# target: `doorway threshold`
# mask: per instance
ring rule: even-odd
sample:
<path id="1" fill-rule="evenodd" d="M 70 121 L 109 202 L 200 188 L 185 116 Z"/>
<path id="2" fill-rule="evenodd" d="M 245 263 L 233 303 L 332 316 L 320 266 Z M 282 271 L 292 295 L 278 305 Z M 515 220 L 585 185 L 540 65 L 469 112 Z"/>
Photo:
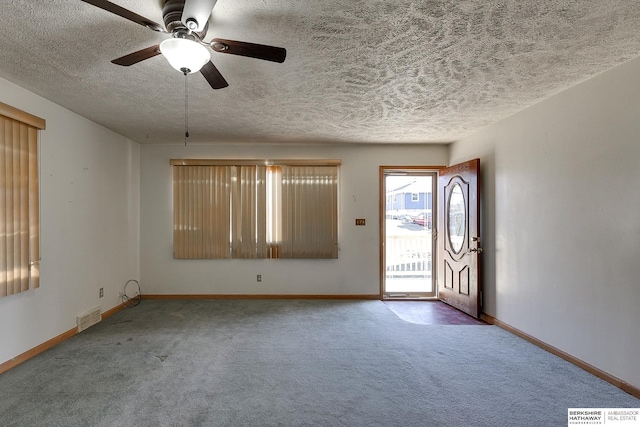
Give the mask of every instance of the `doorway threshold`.
<path id="1" fill-rule="evenodd" d="M 432 295 L 424 296 L 412 294 L 392 293 L 394 294 L 383 294 L 383 301 L 438 301 L 437 297 Z"/>

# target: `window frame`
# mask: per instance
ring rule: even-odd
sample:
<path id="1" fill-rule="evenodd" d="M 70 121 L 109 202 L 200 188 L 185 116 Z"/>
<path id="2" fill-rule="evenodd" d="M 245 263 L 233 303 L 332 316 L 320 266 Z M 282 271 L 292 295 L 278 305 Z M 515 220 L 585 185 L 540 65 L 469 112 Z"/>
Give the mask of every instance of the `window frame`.
<path id="1" fill-rule="evenodd" d="M 1 215 L 4 217 L 0 239 L 0 272 L 3 284 L 0 288 L 0 298 L 40 287 L 40 178 L 39 174 L 40 162 L 40 131 L 46 128 L 46 120 L 0 102 L 0 128 L 3 132 L 0 136 L 0 144 L 2 163 L 0 170 L 2 185 Z"/>
<path id="2" fill-rule="evenodd" d="M 339 181 L 341 160 L 309 159 L 279 159 L 275 160 L 255 159 L 171 159 L 170 163 L 174 172 L 173 184 L 174 192 L 173 197 L 174 259 L 285 259 L 289 258 L 306 259 L 337 259 L 339 248 Z M 231 169 L 234 179 L 228 183 L 226 192 L 231 200 L 229 209 L 231 218 L 228 256 L 218 254 L 214 256 L 203 255 L 207 250 L 195 249 L 199 256 L 189 257 L 189 249 L 175 246 L 184 243 L 179 234 L 194 229 L 177 218 L 177 212 L 181 212 L 181 218 L 189 217 L 185 210 L 193 209 L 181 202 L 185 189 L 177 182 L 176 167 L 183 166 L 202 166 L 227 167 Z M 255 212 L 250 214 L 249 227 L 246 223 L 247 215 L 244 206 L 253 204 L 256 193 L 256 186 L 261 186 L 259 192 L 270 193 L 269 177 L 277 174 L 282 181 L 282 173 L 271 174 L 262 172 L 297 168 L 309 167 L 319 169 L 314 171 L 324 177 L 330 176 L 329 181 L 320 179 L 320 187 L 315 186 L 309 187 L 309 191 L 318 191 L 328 184 L 329 191 L 322 193 L 330 202 L 317 206 L 327 206 L 332 210 L 323 217 L 325 222 L 317 223 L 321 226 L 310 226 L 309 212 L 315 211 L 296 210 L 290 211 L 269 199 L 264 203 L 252 208 Z M 280 218 L 277 235 L 291 225 L 290 220 L 300 221 L 308 227 L 317 230 L 309 237 L 300 237 L 296 234 L 286 233 L 283 241 L 276 242 L 270 241 L 271 235 L 268 230 L 275 225 L 270 207 L 278 206 Z M 252 227 L 256 221 L 263 221 L 268 224 L 265 232 L 254 236 Z M 333 167 L 336 169 L 326 176 L 319 171 L 324 167 Z M 197 205 L 194 210 L 202 209 L 202 216 L 207 217 L 211 215 L 202 205 Z M 242 172 L 253 168 L 257 171 L 255 179 Z M 317 246 L 310 245 L 308 239 L 314 240 L 314 236 L 322 242 Z M 279 180 L 278 191 L 284 191 L 285 185 L 292 185 Z M 301 181 L 302 196 L 308 180 Z M 250 249 L 255 243 L 258 247 L 257 252 Z M 214 223 L 217 219 L 210 217 L 208 223 Z M 327 239 L 327 226 L 332 238 Z M 252 243 L 246 244 L 247 237 Z M 222 224 L 219 228 L 224 228 L 227 224 Z M 266 252 L 261 248 L 266 244 Z M 222 242 L 218 241 L 219 246 L 223 246 Z"/>

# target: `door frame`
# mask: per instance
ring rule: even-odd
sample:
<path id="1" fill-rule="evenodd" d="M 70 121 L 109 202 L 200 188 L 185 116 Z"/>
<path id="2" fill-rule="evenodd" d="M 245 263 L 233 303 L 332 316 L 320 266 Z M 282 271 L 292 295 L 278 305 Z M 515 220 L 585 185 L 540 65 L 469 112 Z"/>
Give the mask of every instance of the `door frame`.
<path id="1" fill-rule="evenodd" d="M 440 170 L 447 167 L 442 165 L 434 166 L 398 166 L 380 165 L 379 170 L 379 231 L 380 235 L 379 270 L 380 279 L 379 292 L 379 296 L 380 300 L 385 300 L 384 292 L 385 288 L 386 268 L 386 249 L 385 245 L 386 239 L 386 191 L 385 178 L 386 174 L 393 172 L 401 173 L 405 172 L 409 174 L 418 172 L 435 173 L 434 191 L 432 197 L 432 230 L 436 230 L 437 224 L 437 214 L 438 204 L 437 183 Z M 432 254 L 432 278 L 434 289 L 434 296 L 415 298 L 408 297 L 401 300 L 419 299 L 420 300 L 437 300 L 437 268 L 437 243 L 434 238 Z"/>

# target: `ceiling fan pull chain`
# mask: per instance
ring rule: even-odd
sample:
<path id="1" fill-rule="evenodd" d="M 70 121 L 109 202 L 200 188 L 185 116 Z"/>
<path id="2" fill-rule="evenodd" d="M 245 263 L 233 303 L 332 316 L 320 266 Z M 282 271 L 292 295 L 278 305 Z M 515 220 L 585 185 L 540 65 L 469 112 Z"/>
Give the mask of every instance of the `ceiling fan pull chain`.
<path id="1" fill-rule="evenodd" d="M 186 147 L 187 144 L 187 139 L 189 138 L 188 125 L 188 73 L 185 69 L 184 73 L 185 79 L 185 138 L 184 143 Z"/>

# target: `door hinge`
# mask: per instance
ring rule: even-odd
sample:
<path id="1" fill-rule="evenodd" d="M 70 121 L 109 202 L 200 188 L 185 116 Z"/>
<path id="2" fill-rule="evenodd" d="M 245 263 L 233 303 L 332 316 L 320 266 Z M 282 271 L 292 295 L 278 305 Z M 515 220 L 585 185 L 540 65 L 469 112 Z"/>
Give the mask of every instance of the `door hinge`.
<path id="1" fill-rule="evenodd" d="M 437 229 L 433 229 L 432 235 L 433 233 L 433 239 L 436 240 L 437 240 L 438 236 L 438 231 Z"/>

